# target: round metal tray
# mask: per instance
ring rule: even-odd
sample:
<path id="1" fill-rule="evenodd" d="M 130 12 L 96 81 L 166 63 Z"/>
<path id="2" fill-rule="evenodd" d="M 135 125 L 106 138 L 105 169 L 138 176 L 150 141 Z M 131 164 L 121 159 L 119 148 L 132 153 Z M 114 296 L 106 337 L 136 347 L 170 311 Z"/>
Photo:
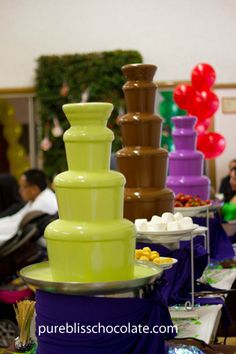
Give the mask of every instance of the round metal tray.
<path id="1" fill-rule="evenodd" d="M 26 283 L 36 289 L 40 289 L 49 292 L 76 295 L 102 295 L 107 294 L 122 293 L 143 287 L 154 283 L 158 279 L 160 279 L 163 273 L 163 269 L 157 265 L 153 264 L 141 264 L 135 261 L 134 274 L 134 278 L 129 280 L 106 282 L 58 282 L 53 280 L 50 267 L 48 262 L 43 262 L 34 264 L 21 269 L 20 275 Z"/>

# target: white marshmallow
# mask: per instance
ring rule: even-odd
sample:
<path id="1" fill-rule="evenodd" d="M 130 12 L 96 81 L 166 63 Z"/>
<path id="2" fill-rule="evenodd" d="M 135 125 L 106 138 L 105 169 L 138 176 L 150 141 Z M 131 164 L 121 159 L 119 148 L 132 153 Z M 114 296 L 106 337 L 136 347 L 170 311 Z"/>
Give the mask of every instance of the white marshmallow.
<path id="1" fill-rule="evenodd" d="M 143 232 L 148 231 L 148 226 L 147 222 L 142 222 L 144 223 L 139 224 L 139 226 L 137 230 L 138 231 Z"/>
<path id="2" fill-rule="evenodd" d="M 135 224 L 137 231 L 139 231 L 140 225 L 144 223 L 147 223 L 147 219 L 135 219 Z"/>
<path id="3" fill-rule="evenodd" d="M 193 227 L 193 223 L 192 218 L 189 217 L 186 217 L 182 218 L 182 219 L 178 221 L 180 228 L 181 229 L 191 229 Z"/>
<path id="4" fill-rule="evenodd" d="M 173 214 L 169 212 L 165 212 L 164 214 L 163 212 L 161 219 L 162 217 L 162 222 L 167 223 L 174 221 L 175 221 L 174 216 Z"/>
<path id="5" fill-rule="evenodd" d="M 183 220 L 183 214 L 179 212 L 178 212 L 174 214 L 174 219 L 177 221 L 181 220 L 182 218 Z"/>
<path id="6" fill-rule="evenodd" d="M 183 217 L 183 220 L 192 224 L 193 224 L 193 221 L 191 217 L 185 216 L 187 217 Z"/>
<path id="7" fill-rule="evenodd" d="M 150 232 L 155 232 L 156 230 L 155 225 L 154 227 L 154 223 L 152 223 L 148 222 L 147 225 L 147 231 Z"/>
<path id="8" fill-rule="evenodd" d="M 153 231 L 166 231 L 167 227 L 167 224 L 162 222 L 154 222 L 156 223 L 151 223 L 151 226 L 149 227 L 153 227 L 151 228 L 155 230 Z"/>
<path id="9" fill-rule="evenodd" d="M 162 218 L 156 215 L 153 215 L 150 221 L 152 223 L 161 222 L 162 220 Z"/>
<path id="10" fill-rule="evenodd" d="M 179 230 L 179 223 L 176 221 L 172 221 L 174 222 L 169 222 L 167 225 L 167 230 L 170 231 L 174 231 Z"/>

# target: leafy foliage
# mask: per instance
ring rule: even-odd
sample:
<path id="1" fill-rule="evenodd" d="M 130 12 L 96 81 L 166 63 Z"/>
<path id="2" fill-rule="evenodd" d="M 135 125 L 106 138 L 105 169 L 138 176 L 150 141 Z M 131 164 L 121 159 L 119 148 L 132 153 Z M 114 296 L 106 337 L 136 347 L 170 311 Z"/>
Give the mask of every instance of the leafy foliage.
<path id="1" fill-rule="evenodd" d="M 142 58 L 138 51 L 125 51 L 117 50 L 98 53 L 81 54 L 57 56 L 41 56 L 38 60 L 38 64 L 36 72 L 36 92 L 39 103 L 41 127 L 40 138 L 41 140 L 47 133 L 53 147 L 43 153 L 44 168 L 49 177 L 67 169 L 64 147 L 62 137 L 55 137 L 52 133 L 53 121 L 56 116 L 63 130 L 68 129 L 69 124 L 62 110 L 62 105 L 67 103 L 80 102 L 83 98 L 83 94 L 88 89 L 88 101 L 93 102 L 110 102 L 114 104 L 114 109 L 108 123 L 108 127 L 113 130 L 115 137 L 112 147 L 112 151 L 117 151 L 121 146 L 121 137 L 119 127 L 116 123 L 116 119 L 120 111 L 124 110 L 124 101 L 122 87 L 125 81 L 121 71 L 121 67 L 126 64 L 142 62 Z"/>

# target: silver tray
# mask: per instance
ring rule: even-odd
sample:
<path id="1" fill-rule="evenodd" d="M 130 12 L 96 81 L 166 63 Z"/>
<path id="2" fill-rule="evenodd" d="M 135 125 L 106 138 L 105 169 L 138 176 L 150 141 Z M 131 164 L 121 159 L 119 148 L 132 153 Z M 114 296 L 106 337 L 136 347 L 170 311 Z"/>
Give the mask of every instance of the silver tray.
<path id="1" fill-rule="evenodd" d="M 34 264 L 21 269 L 20 275 L 27 284 L 36 289 L 40 289 L 48 292 L 75 295 L 99 295 L 121 293 L 132 291 L 154 283 L 158 279 L 160 279 L 163 273 L 163 269 L 157 265 L 153 264 L 141 264 L 137 262 L 135 263 L 134 274 L 134 278 L 129 280 L 106 282 L 63 282 L 53 281 L 50 267 L 48 262 L 43 262 Z"/>

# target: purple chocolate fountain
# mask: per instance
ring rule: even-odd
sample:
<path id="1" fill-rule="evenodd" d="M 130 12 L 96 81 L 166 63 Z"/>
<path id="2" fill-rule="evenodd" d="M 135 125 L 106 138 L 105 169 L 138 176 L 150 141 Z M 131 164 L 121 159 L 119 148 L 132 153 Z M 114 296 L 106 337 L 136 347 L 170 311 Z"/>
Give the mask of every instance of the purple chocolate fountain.
<path id="1" fill-rule="evenodd" d="M 209 178 L 203 175 L 203 164 L 204 156 L 200 151 L 196 151 L 196 140 L 197 134 L 193 127 L 197 118 L 192 116 L 178 116 L 172 118 L 175 128 L 173 133 L 173 137 L 175 146 L 175 150 L 169 154 L 169 175 L 167 178 L 167 187 L 173 190 L 175 194 L 181 193 L 193 195 L 198 195 L 201 199 L 205 200 L 209 198 L 210 186 L 210 182 Z"/>

